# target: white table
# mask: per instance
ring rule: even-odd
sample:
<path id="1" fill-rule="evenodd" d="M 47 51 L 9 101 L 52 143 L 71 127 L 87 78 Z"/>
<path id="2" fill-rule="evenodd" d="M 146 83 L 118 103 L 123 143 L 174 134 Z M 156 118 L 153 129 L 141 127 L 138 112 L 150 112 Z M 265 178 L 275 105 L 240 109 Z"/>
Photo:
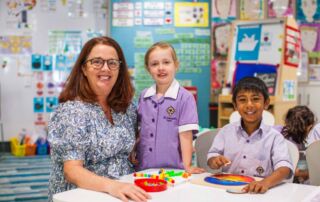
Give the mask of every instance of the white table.
<path id="1" fill-rule="evenodd" d="M 285 183 L 277 186 L 269 190 L 264 194 L 231 194 L 222 189 L 192 184 L 188 182 L 173 187 L 169 187 L 166 191 L 154 193 L 150 193 L 152 197 L 151 202 L 210 202 L 214 201 L 225 202 L 248 202 L 246 201 L 255 202 L 299 202 L 303 201 L 308 202 L 310 201 L 310 196 L 315 195 L 315 193 L 320 193 L 320 189 L 315 186 L 304 185 L 289 183 Z M 53 202 L 104 202 L 106 201 L 111 202 L 118 202 L 121 201 L 107 194 L 78 188 L 76 189 L 53 195 Z M 133 182 L 132 174 L 122 177 L 120 181 Z M 195 177 L 203 176 L 203 174 L 199 175 L 192 175 Z"/>

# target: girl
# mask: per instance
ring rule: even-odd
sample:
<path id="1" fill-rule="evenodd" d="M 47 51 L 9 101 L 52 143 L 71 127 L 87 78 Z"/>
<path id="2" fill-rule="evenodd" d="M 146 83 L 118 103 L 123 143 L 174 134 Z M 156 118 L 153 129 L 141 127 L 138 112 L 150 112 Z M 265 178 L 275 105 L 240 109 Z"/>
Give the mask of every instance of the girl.
<path id="1" fill-rule="evenodd" d="M 304 163 L 306 168 L 306 159 L 304 153 L 306 149 L 307 138 L 309 133 L 311 129 L 315 124 L 316 120 L 314 113 L 306 106 L 296 106 L 290 109 L 289 109 L 286 115 L 285 120 L 285 125 L 282 129 L 281 133 L 283 134 L 285 138 L 296 144 L 300 152 L 299 162 L 300 168 Z M 294 182 L 304 183 L 303 182 L 308 179 L 308 171 L 305 169 L 301 169 L 297 168 L 295 172 L 295 175 Z"/>
<path id="2" fill-rule="evenodd" d="M 191 163 L 193 148 L 192 144 L 193 138 L 193 132 L 198 131 L 198 118 L 195 100 L 192 94 L 182 87 L 179 84 L 175 79 L 175 75 L 178 69 L 179 63 L 173 47 L 169 44 L 165 42 L 158 42 L 150 47 L 145 56 L 145 67 L 155 81 L 156 84 L 146 89 L 141 93 L 139 101 L 138 113 L 140 124 L 140 134 L 138 146 L 138 161 L 139 163 L 138 170 L 153 168 L 171 168 L 184 169 L 190 173 L 200 173 L 205 171 L 202 168 L 192 167 Z"/>

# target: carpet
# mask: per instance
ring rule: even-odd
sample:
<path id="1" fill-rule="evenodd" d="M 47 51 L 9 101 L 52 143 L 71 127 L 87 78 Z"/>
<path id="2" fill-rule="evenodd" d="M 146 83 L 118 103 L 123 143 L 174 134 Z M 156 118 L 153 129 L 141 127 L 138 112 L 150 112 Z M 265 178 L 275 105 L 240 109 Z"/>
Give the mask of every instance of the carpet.
<path id="1" fill-rule="evenodd" d="M 0 202 L 22 201 L 43 202 L 48 200 L 48 186 L 49 178 L 51 167 L 51 161 L 49 155 L 43 155 L 20 157 L 15 157 L 8 153 L 0 153 Z"/>

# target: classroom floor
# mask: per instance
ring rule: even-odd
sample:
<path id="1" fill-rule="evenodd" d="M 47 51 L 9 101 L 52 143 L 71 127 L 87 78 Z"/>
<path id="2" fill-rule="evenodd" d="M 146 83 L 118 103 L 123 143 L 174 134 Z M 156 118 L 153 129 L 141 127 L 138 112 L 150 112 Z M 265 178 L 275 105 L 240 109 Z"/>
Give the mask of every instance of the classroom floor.
<path id="1" fill-rule="evenodd" d="M 30 201 L 34 202 L 47 201 L 48 199 L 48 185 L 49 177 L 51 166 L 50 155 L 42 155 L 26 157 L 15 157 L 8 153 L 0 153 L 0 202 L 21 201 Z"/>

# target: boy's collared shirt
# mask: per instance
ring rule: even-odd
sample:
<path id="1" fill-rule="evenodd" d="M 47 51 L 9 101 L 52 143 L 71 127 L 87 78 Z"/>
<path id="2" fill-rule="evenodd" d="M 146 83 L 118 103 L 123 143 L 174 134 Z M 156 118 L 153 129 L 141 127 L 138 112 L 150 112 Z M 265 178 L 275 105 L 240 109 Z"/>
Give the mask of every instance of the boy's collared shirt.
<path id="1" fill-rule="evenodd" d="M 185 89 L 181 87 L 175 79 L 166 92 L 164 96 L 158 99 L 157 98 L 155 85 L 143 91 L 139 99 L 138 116 L 140 123 L 140 140 L 138 146 L 138 150 L 139 170 L 150 168 L 178 168 L 183 169 L 180 146 L 179 133 L 186 131 L 199 131 L 197 108 L 193 95 Z"/>
<path id="2" fill-rule="evenodd" d="M 241 125 L 241 120 L 227 125 L 221 129 L 215 138 L 213 143 L 208 153 L 207 157 L 208 161 L 212 157 L 223 155 L 231 161 L 231 164 L 222 168 L 222 172 L 232 173 L 260 177 L 267 177 L 278 168 L 284 166 L 290 168 L 292 175 L 293 171 L 293 168 L 287 144 L 283 136 L 271 126 L 266 125 L 261 122 L 260 127 L 249 136 Z"/>

